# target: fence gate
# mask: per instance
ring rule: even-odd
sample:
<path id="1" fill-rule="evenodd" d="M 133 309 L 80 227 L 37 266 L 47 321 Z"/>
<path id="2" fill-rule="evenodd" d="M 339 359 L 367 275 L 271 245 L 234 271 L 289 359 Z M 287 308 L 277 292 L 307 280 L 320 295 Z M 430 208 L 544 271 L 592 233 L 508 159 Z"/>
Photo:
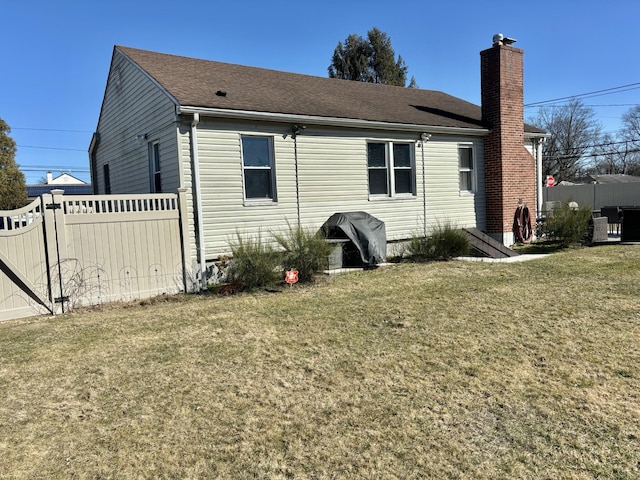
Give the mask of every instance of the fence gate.
<path id="1" fill-rule="evenodd" d="M 188 284 L 190 261 L 184 244 L 188 234 L 185 217 L 186 208 L 185 189 L 176 194 L 77 196 L 64 196 L 62 190 L 55 190 L 50 194 L 44 195 L 27 206 L 13 211 L 0 211 L 0 321 L 34 315 L 63 313 L 77 305 L 92 305 L 114 301 L 128 301 L 160 294 L 191 290 L 193 285 Z"/>
<path id="2" fill-rule="evenodd" d="M 38 199 L 25 207 L 10 211 L 0 211 L 0 320 L 16 318 L 44 313 L 54 313 L 55 308 L 50 287 L 50 282 L 45 227 L 41 200 Z"/>

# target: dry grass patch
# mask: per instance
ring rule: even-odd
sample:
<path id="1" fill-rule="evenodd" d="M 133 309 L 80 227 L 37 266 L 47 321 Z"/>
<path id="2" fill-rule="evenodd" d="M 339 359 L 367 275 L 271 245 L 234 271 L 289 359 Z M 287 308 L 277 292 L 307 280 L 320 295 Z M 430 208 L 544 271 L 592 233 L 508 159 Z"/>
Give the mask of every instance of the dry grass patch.
<path id="1" fill-rule="evenodd" d="M 636 247 L 601 247 L 565 252 L 531 262 L 512 264 L 463 263 L 401 264 L 390 268 L 325 279 L 321 284 L 275 294 L 180 298 L 177 302 L 157 302 L 126 308 L 119 306 L 77 312 L 66 316 L 0 323 L 0 471 L 8 478 L 534 478 L 546 479 L 640 478 L 640 302 L 637 295 L 640 249 Z"/>

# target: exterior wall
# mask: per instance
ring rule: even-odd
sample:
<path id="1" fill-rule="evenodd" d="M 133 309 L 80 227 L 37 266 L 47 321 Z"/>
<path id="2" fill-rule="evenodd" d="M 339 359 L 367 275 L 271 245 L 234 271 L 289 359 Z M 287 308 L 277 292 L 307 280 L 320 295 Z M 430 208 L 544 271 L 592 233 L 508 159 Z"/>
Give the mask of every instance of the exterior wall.
<path id="1" fill-rule="evenodd" d="M 197 132 L 198 151 L 202 189 L 203 215 L 206 259 L 211 260 L 229 253 L 229 241 L 239 232 L 246 235 L 260 235 L 269 239 L 272 232 L 279 232 L 286 228 L 287 221 L 296 226 L 298 215 L 296 196 L 296 143 L 301 225 L 317 230 L 334 212 L 365 211 L 386 222 L 387 240 L 401 240 L 423 232 L 425 226 L 424 213 L 424 185 L 426 189 L 427 230 L 437 223 L 450 220 L 458 226 L 485 228 L 483 143 L 481 138 L 434 136 L 425 144 L 423 178 L 422 150 L 417 134 L 402 132 L 381 132 L 308 126 L 294 140 L 290 134 L 292 125 L 200 120 Z M 368 192 L 367 140 L 414 142 L 417 195 L 408 197 L 370 198 Z M 274 140 L 277 202 L 254 204 L 244 201 L 240 138 L 242 134 L 270 135 Z M 460 142 L 474 145 L 476 182 L 480 186 L 474 194 L 461 194 L 459 190 L 458 163 L 458 146 Z M 183 126 L 180 139 L 184 183 L 191 188 L 190 132 Z M 191 212 L 194 201 L 191 197 Z"/>
<path id="2" fill-rule="evenodd" d="M 94 171 L 92 176 L 95 180 L 94 193 L 105 193 L 105 180 L 103 176 L 103 164 L 109 164 L 111 193 L 147 193 L 151 191 L 148 142 L 159 142 L 163 192 L 175 192 L 180 186 L 180 176 L 178 166 L 178 154 L 176 140 L 176 125 L 175 104 L 159 87 L 121 53 L 116 50 L 113 57 L 97 129 L 100 139 L 95 155 Z"/>
<path id="3" fill-rule="evenodd" d="M 523 67 L 523 50 L 504 45 L 497 45 L 481 52 L 482 117 L 492 130 L 485 140 L 485 160 L 487 215 L 487 232 L 507 245 L 513 244 L 512 226 L 514 213 L 520 201 L 534 210 L 536 209 L 536 172 L 535 159 L 524 147 Z"/>

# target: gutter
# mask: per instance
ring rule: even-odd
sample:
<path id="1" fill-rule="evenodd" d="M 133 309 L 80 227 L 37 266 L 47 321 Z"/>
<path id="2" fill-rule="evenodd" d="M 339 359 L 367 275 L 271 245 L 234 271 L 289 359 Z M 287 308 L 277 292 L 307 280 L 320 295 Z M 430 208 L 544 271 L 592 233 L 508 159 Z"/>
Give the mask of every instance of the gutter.
<path id="1" fill-rule="evenodd" d="M 436 126 L 390 122 L 372 121 L 366 120 L 306 115 L 251 111 L 188 106 L 177 105 L 176 114 L 196 114 L 222 118 L 229 118 L 245 120 L 258 120 L 274 122 L 291 123 L 354 128 L 388 130 L 400 130 L 421 133 L 426 129 L 433 134 L 461 134 L 473 136 L 485 136 L 489 133 L 489 129 L 479 128 L 469 128 Z"/>
<path id="2" fill-rule="evenodd" d="M 200 175 L 197 136 L 197 126 L 199 122 L 199 114 L 194 112 L 191 124 L 191 140 L 193 171 L 193 190 L 195 199 L 198 259 L 200 271 L 201 289 L 205 291 L 207 280 L 205 277 L 206 267 L 206 262 L 204 238 L 204 229 L 202 209 L 202 201 Z"/>

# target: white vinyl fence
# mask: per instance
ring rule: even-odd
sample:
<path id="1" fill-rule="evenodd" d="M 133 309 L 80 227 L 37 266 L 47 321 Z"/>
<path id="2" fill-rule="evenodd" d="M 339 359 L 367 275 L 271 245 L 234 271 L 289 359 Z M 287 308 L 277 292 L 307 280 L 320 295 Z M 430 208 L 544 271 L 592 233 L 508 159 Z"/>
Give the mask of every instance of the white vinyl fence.
<path id="1" fill-rule="evenodd" d="M 93 305 L 115 301 L 127 301 L 145 298 L 165 293 L 175 293 L 191 289 L 189 271 L 191 263 L 185 243 L 188 233 L 187 227 L 185 190 L 173 194 L 65 196 L 62 190 L 55 190 L 20 209 L 0 212 L 0 321 L 34 315 L 63 313 L 77 305 Z"/>

